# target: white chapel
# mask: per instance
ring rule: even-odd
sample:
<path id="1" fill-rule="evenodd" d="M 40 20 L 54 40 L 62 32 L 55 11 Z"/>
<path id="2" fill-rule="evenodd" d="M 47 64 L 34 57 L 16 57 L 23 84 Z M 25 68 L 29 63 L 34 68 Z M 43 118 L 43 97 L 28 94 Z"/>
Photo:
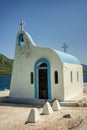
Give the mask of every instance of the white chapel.
<path id="1" fill-rule="evenodd" d="M 59 100 L 59 101 L 63 101 L 68 100 L 83 93 L 83 74 L 82 67 L 79 60 L 74 56 L 71 55 L 54 49 L 42 47 L 38 47 L 34 42 L 31 37 L 28 33 L 24 31 L 23 26 L 24 26 L 24 22 L 22 21 L 20 25 L 21 25 L 21 30 L 17 33 L 16 40 L 16 44 L 14 60 L 13 67 L 11 82 L 10 88 L 10 92 L 9 96 L 11 97 L 18 98 L 26 98 L 43 99 L 47 99 L 52 100 L 55 98 Z"/>

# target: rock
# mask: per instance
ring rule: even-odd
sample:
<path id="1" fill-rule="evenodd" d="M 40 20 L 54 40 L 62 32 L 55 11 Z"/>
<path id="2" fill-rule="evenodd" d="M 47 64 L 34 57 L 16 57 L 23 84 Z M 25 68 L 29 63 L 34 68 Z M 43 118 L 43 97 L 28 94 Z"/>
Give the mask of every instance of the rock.
<path id="1" fill-rule="evenodd" d="M 85 105 L 83 106 L 87 107 L 87 102 L 83 104 Z"/>
<path id="2" fill-rule="evenodd" d="M 86 100 L 85 96 L 84 99 L 83 97 L 80 101 L 79 99 L 79 102 L 85 102 Z"/>
<path id="3" fill-rule="evenodd" d="M 70 114 L 66 114 L 62 117 L 65 118 L 71 118 Z"/>

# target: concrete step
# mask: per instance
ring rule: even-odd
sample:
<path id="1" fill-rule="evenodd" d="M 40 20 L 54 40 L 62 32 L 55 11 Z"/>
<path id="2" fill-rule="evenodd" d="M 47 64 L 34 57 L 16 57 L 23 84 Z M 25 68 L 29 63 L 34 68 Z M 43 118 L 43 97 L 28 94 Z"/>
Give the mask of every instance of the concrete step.
<path id="1" fill-rule="evenodd" d="M 75 107 L 77 103 L 77 101 L 72 101 L 74 102 L 60 102 L 60 106 L 63 106 L 66 107 L 64 106 L 69 107 Z"/>
<path id="2" fill-rule="evenodd" d="M 43 108 L 43 106 L 46 101 L 47 100 L 42 99 L 38 99 L 26 98 L 16 98 L 10 97 L 6 97 L 1 101 L 5 103 L 9 103 L 22 104 L 26 104 L 34 106 L 41 107 L 42 106 Z"/>
<path id="3" fill-rule="evenodd" d="M 52 107 L 54 100 L 55 102 L 55 99 L 53 100 L 37 99 L 27 98 L 18 98 L 8 97 L 4 97 L 1 102 L 5 103 L 9 103 L 22 104 L 26 104 L 30 105 L 34 107 L 39 107 L 37 108 L 42 107 L 43 107 L 46 102 L 48 101 Z M 71 106 L 69 107 L 75 106 L 77 106 L 75 105 L 79 102 L 77 100 L 75 101 L 69 101 L 59 102 L 60 106 L 64 106 L 68 107 Z"/>

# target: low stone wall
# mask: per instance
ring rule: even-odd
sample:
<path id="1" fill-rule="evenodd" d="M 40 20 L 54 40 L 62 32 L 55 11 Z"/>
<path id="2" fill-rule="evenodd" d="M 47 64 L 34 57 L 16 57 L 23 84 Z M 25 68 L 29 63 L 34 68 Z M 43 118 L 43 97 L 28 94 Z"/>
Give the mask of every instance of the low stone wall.
<path id="1" fill-rule="evenodd" d="M 83 83 L 84 88 L 84 92 L 87 92 L 87 83 Z"/>

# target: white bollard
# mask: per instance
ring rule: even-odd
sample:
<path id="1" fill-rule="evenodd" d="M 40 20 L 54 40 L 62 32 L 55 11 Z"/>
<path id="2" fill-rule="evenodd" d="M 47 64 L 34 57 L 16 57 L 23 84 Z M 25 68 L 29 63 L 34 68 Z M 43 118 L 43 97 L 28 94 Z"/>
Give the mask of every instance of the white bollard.
<path id="1" fill-rule="evenodd" d="M 60 109 L 61 108 L 59 103 L 58 100 L 55 100 L 53 103 L 52 107 L 53 111 L 59 111 Z"/>
<path id="2" fill-rule="evenodd" d="M 52 112 L 53 114 L 53 111 L 49 103 L 47 102 L 46 102 L 43 108 L 42 114 L 47 115 L 51 114 Z"/>
<path id="3" fill-rule="evenodd" d="M 32 108 L 29 115 L 27 120 L 26 123 L 35 123 L 40 119 L 40 115 L 38 109 L 36 108 Z"/>

